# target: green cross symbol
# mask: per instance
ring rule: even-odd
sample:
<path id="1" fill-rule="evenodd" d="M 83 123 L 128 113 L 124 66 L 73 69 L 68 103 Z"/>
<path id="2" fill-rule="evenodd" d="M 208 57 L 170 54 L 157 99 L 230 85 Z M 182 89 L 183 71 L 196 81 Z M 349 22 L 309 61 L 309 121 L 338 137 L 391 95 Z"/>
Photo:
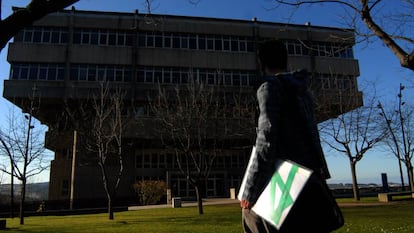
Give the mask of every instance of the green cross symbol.
<path id="1" fill-rule="evenodd" d="M 271 198 L 270 197 L 271 203 L 271 205 L 274 209 L 275 203 L 276 185 L 278 185 L 282 191 L 282 195 L 275 211 L 272 211 L 270 218 L 278 225 L 281 217 L 282 212 L 291 205 L 292 205 L 294 201 L 290 194 L 290 190 L 292 186 L 293 182 L 295 176 L 298 171 L 298 166 L 293 164 L 290 170 L 285 184 L 278 172 L 274 174 L 270 182 L 271 182 L 270 190 Z"/>

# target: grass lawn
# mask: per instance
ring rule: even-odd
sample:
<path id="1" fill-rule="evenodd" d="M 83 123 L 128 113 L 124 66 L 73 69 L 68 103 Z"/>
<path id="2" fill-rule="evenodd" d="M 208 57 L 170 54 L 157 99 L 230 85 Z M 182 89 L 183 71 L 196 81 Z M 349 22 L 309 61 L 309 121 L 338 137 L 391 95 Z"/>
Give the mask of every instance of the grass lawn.
<path id="1" fill-rule="evenodd" d="M 25 217 L 25 225 L 19 225 L 19 218 L 7 219 L 7 229 L 3 232 L 51 232 L 55 233 L 74 232 L 89 233 L 120 232 L 133 233 L 137 232 L 142 233 L 184 233 L 188 232 L 207 233 L 242 233 L 240 207 L 236 204 L 229 205 L 204 206 L 204 214 L 200 216 L 196 207 L 173 208 L 140 210 L 115 213 L 115 220 L 108 220 L 107 214 L 100 214 L 68 216 Z M 383 205 L 351 206 L 342 207 L 345 219 L 345 226 L 334 233 L 346 232 L 357 233 L 414 233 L 414 200 L 411 201 L 398 201 Z M 338 202 L 351 202 L 353 201 L 339 199 Z M 370 203 L 373 201 L 367 200 L 360 201 Z"/>

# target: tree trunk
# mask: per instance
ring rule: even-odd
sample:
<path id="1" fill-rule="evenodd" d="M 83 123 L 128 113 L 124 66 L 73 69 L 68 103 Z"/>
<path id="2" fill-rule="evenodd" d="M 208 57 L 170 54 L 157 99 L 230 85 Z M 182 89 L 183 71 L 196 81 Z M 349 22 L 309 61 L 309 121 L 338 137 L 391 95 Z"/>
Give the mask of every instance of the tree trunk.
<path id="1" fill-rule="evenodd" d="M 360 198 L 358 185 L 356 173 L 356 163 L 351 161 L 351 169 L 353 185 L 353 190 L 354 200 L 356 201 L 360 201 Z"/>
<path id="2" fill-rule="evenodd" d="M 407 171 L 409 182 L 411 192 L 412 191 L 414 191 L 414 181 L 413 166 L 412 166 L 410 161 L 407 161 Z"/>
<path id="3" fill-rule="evenodd" d="M 20 219 L 20 225 L 24 225 L 24 205 L 25 201 L 26 187 L 26 182 L 24 178 L 22 181 L 21 193 L 20 202 L 20 211 L 19 215 Z"/>
<path id="4" fill-rule="evenodd" d="M 198 210 L 200 216 L 201 215 L 203 214 L 203 209 L 202 198 L 199 185 L 195 185 L 196 194 L 198 206 Z"/>
<path id="5" fill-rule="evenodd" d="M 10 198 L 10 218 L 14 219 L 14 178 L 13 173 L 14 175 L 14 170 L 13 161 L 11 161 L 11 175 Z"/>
<path id="6" fill-rule="evenodd" d="M 405 185 L 404 176 L 402 168 L 402 164 L 401 164 L 402 162 L 400 156 L 398 156 L 399 171 L 400 175 L 401 183 L 401 191 L 405 191 Z"/>
<path id="7" fill-rule="evenodd" d="M 108 198 L 108 206 L 109 220 L 113 220 L 114 218 L 114 216 L 112 204 L 112 199 L 109 195 Z"/>

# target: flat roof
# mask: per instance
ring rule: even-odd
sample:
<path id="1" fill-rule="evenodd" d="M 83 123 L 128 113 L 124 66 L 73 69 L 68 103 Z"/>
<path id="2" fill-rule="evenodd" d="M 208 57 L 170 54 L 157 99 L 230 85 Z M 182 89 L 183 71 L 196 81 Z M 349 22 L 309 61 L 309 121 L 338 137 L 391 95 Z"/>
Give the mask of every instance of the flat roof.
<path id="1" fill-rule="evenodd" d="M 235 19 L 212 17 L 190 16 L 181 15 L 159 14 L 152 14 L 141 13 L 140 14 L 138 10 L 134 10 L 134 12 L 125 12 L 103 11 L 78 10 L 72 5 L 71 9 L 65 9 L 51 14 L 51 15 L 56 14 L 63 13 L 67 14 L 71 12 L 88 15 L 105 16 L 111 15 L 116 16 L 122 16 L 133 17 L 137 15 L 142 17 L 149 16 L 160 17 L 164 17 L 175 19 L 187 19 L 198 20 L 224 22 L 228 22 L 241 23 L 245 24 L 247 23 L 251 24 L 253 22 L 260 24 L 258 25 L 279 26 L 286 26 L 299 28 L 306 29 L 310 27 L 318 29 L 322 29 L 339 31 L 344 32 L 353 32 L 356 30 L 349 28 L 344 28 L 324 26 L 318 26 L 312 25 L 309 21 L 309 24 L 296 24 L 276 22 L 266 21 L 260 21 L 255 17 L 250 20 Z M 20 7 L 14 7 L 13 5 L 12 10 L 15 11 L 19 9 L 25 9 Z"/>

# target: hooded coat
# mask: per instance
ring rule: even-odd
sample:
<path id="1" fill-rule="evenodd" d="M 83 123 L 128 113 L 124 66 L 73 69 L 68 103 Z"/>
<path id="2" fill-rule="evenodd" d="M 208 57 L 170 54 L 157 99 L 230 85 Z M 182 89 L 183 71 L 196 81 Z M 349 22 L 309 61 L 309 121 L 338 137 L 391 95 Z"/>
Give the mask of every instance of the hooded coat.
<path id="1" fill-rule="evenodd" d="M 247 176 L 245 190 L 243 194 L 244 199 L 254 204 L 269 181 L 274 171 L 277 159 L 287 159 L 309 168 L 317 175 L 325 179 L 331 178 L 330 176 L 320 142 L 319 134 L 314 115 L 314 102 L 309 87 L 309 77 L 306 71 L 297 71 L 277 74 L 273 76 L 263 76 L 257 91 L 258 117 L 257 135 L 255 144 L 256 148 L 257 158 L 252 164 L 251 171 Z"/>

